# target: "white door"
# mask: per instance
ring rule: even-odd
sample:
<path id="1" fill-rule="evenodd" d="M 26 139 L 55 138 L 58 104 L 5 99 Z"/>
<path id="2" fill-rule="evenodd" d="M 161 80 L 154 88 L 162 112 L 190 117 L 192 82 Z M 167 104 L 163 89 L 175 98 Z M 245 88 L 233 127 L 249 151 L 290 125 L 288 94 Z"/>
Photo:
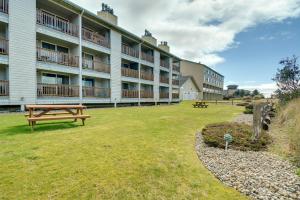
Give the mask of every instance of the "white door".
<path id="1" fill-rule="evenodd" d="M 197 100 L 198 98 L 199 93 L 197 92 L 184 92 L 183 95 L 183 100 Z"/>

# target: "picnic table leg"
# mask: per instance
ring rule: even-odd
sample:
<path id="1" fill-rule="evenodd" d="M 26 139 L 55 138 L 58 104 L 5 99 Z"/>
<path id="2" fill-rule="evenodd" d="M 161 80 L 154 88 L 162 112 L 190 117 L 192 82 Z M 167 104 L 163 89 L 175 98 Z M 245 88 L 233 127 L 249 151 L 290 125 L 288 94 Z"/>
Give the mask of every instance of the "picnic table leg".
<path id="1" fill-rule="evenodd" d="M 79 109 L 77 107 L 76 115 L 79 115 Z M 77 122 L 77 118 L 73 120 L 75 121 L 73 122 Z"/>
<path id="2" fill-rule="evenodd" d="M 82 119 L 82 125 L 85 126 L 85 119 Z"/>

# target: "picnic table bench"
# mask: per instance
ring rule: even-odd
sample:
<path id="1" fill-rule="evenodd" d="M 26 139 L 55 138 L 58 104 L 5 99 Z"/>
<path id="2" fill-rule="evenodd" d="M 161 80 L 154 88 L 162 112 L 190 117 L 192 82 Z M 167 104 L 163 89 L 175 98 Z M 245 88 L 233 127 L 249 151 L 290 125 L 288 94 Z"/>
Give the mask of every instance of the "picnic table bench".
<path id="1" fill-rule="evenodd" d="M 26 105 L 26 110 L 27 108 L 29 112 L 24 116 L 28 118 L 27 119 L 32 130 L 36 124 L 37 121 L 44 121 L 57 120 L 74 119 L 75 123 L 78 119 L 82 119 L 82 124 L 85 125 L 85 120 L 91 116 L 87 115 L 83 115 L 83 109 L 86 109 L 86 106 L 78 105 Z"/>
<path id="2" fill-rule="evenodd" d="M 195 104 L 193 104 L 193 107 L 196 108 L 206 108 L 209 106 L 205 103 L 207 102 L 200 101 L 202 102 L 195 102 Z"/>

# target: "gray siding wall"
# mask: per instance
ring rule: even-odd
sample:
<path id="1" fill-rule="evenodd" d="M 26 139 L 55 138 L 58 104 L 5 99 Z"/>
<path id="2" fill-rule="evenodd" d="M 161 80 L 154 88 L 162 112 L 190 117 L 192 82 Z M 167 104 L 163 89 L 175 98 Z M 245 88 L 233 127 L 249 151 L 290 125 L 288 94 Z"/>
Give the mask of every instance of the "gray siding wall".
<path id="1" fill-rule="evenodd" d="M 159 92 L 160 76 L 160 53 L 158 51 L 154 51 L 154 89 L 153 87 L 154 94 L 154 98 L 155 102 L 159 101 Z"/>
<path id="2" fill-rule="evenodd" d="M 112 30 L 111 31 L 111 98 L 112 102 L 119 102 L 121 99 L 121 36 L 119 33 Z"/>
<path id="3" fill-rule="evenodd" d="M 9 67 L 10 95 L 11 103 L 24 104 L 28 104 L 35 103 L 36 97 L 36 0 L 9 0 L 9 48 L 10 52 Z"/>

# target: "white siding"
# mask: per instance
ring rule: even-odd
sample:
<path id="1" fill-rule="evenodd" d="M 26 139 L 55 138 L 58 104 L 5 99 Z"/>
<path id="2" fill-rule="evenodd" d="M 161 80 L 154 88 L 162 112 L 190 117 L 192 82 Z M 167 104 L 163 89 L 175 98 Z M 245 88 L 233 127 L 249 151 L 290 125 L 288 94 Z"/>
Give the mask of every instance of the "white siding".
<path id="1" fill-rule="evenodd" d="M 9 66 L 10 94 L 10 99 L 12 104 L 28 104 L 35 103 L 36 97 L 36 0 L 9 0 L 9 49 L 10 53 Z"/>
<path id="2" fill-rule="evenodd" d="M 118 33 L 112 30 L 111 31 L 111 96 L 112 102 L 120 102 L 121 98 L 121 35 Z"/>

